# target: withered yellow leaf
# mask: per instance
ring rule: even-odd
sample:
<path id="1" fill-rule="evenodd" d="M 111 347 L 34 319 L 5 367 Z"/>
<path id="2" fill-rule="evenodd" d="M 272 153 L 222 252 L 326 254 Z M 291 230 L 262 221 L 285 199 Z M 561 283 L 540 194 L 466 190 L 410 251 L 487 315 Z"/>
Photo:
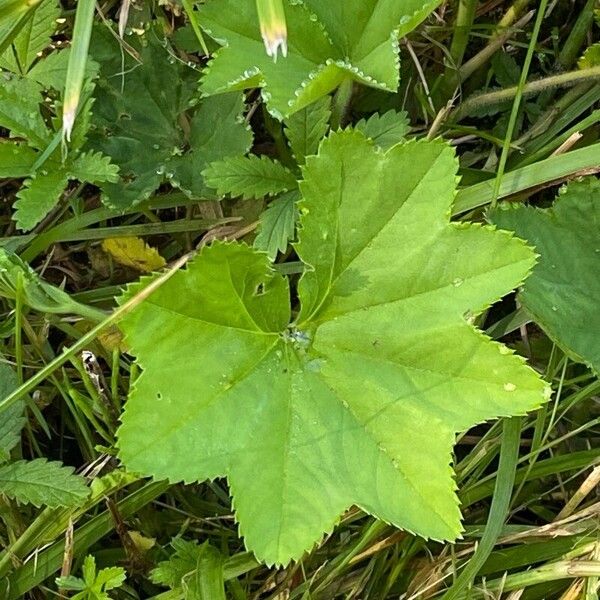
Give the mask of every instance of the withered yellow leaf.
<path id="1" fill-rule="evenodd" d="M 120 237 L 118 238 L 107 238 L 102 243 L 102 249 L 120 264 L 137 270 L 146 273 L 159 269 L 165 266 L 166 262 L 156 249 L 149 246 L 140 237 Z"/>

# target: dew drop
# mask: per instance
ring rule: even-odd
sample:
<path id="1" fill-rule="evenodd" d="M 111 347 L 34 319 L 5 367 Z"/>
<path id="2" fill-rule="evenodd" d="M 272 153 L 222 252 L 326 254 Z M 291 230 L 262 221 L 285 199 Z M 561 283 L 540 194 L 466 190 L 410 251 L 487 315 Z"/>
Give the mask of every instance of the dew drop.
<path id="1" fill-rule="evenodd" d="M 458 277 L 453 280 L 452 284 L 454 287 L 458 287 L 462 285 L 463 281 L 463 279 Z"/>
<path id="2" fill-rule="evenodd" d="M 508 392 L 512 392 L 516 390 L 516 385 L 510 382 L 508 382 L 504 384 L 504 390 Z"/>
<path id="3" fill-rule="evenodd" d="M 552 311 L 556 312 L 558 311 L 558 307 L 554 305 L 550 308 L 552 308 Z"/>

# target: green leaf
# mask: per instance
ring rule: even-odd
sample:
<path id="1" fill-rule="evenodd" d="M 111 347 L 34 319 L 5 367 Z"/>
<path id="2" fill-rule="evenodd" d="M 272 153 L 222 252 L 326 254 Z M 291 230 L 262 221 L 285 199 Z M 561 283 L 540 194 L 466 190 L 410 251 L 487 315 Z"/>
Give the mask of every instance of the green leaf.
<path id="1" fill-rule="evenodd" d="M 281 119 L 308 105 L 337 87 L 344 80 L 350 78 L 370 86 L 394 92 L 399 84 L 399 56 L 398 39 L 412 30 L 439 4 L 441 0 L 405 0 L 399 3 L 388 0 L 306 0 L 302 3 L 290 2 L 285 4 L 289 48 L 287 56 L 275 62 L 265 53 L 259 29 L 255 0 L 208 0 L 201 8 L 200 23 L 213 38 L 223 45 L 206 68 L 201 86 L 205 94 L 213 94 L 253 87 L 261 87 L 263 96 L 271 113 Z"/>
<path id="2" fill-rule="evenodd" d="M 73 313 L 94 318 L 91 314 L 98 310 L 86 306 L 75 301 L 64 291 L 42 280 L 33 269 L 16 255 L 8 252 L 0 247 L 0 296 L 15 301 L 17 290 L 17 279 L 21 277 L 21 286 L 22 300 L 24 304 L 42 313 L 60 314 Z"/>
<path id="3" fill-rule="evenodd" d="M 55 581 L 58 587 L 67 590 L 80 591 L 72 598 L 82 600 L 111 600 L 106 591 L 121 587 L 126 578 L 125 570 L 121 567 L 110 567 L 101 569 L 97 572 L 95 558 L 91 555 L 86 555 L 82 568 L 83 579 L 72 576 L 58 577 Z"/>
<path id="4" fill-rule="evenodd" d="M 327 96 L 296 112 L 285 121 L 285 133 L 289 142 L 293 154 L 299 164 L 303 164 L 307 156 L 318 153 L 317 152 L 320 141 L 325 137 L 329 129 L 329 121 L 331 114 L 331 98 Z"/>
<path id="5" fill-rule="evenodd" d="M 24 416 L 24 403 L 21 401 L 10 406 L 3 412 L 0 421 L 0 463 L 9 459 L 11 450 L 16 446 L 20 439 L 20 434 L 26 420 Z M 17 378 L 15 372 L 6 364 L 0 361 L 0 399 L 4 398 L 17 387 Z M 0 355 L 0 360 L 4 359 Z"/>
<path id="6" fill-rule="evenodd" d="M 119 44 L 110 33 L 103 28 L 95 31 L 92 43 L 92 54 L 100 64 L 100 80 L 96 86 L 93 123 L 89 136 L 89 147 L 111 157 L 112 162 L 119 166 L 121 178 L 118 182 L 102 184 L 103 200 L 110 207 L 125 209 L 137 204 L 147 198 L 166 180 L 195 198 L 204 197 L 207 192 L 201 173 L 208 163 L 233 155 L 247 153 L 252 141 L 251 132 L 240 117 L 243 106 L 243 99 L 240 94 L 232 94 L 219 99 L 209 99 L 196 109 L 197 72 L 182 63 L 173 59 L 151 31 L 148 35 L 147 43 L 139 49 L 141 65 L 126 54 L 123 77 L 114 75 L 122 72 Z M 186 111 L 195 111 L 190 122 Z"/>
<path id="7" fill-rule="evenodd" d="M 45 164 L 43 169 L 31 175 L 17 194 L 17 201 L 13 204 L 16 210 L 13 217 L 19 228 L 25 231 L 30 230 L 38 224 L 58 203 L 67 183 L 71 179 L 92 183 L 113 182 L 118 180 L 118 166 L 111 163 L 109 157 L 104 156 L 100 153 L 89 152 L 87 153 L 71 155 L 65 165 L 51 159 Z M 13 157 L 15 163 L 24 163 L 33 157 L 38 158 L 36 154 L 28 154 L 24 148 L 19 150 L 20 156 Z M 19 169 L 19 165 L 15 164 L 13 176 L 24 176 L 24 165 Z"/>
<path id="8" fill-rule="evenodd" d="M 17 194 L 17 201 L 13 204 L 16 209 L 13 217 L 18 227 L 25 231 L 31 230 L 36 225 L 56 206 L 68 181 L 68 173 L 65 168 L 53 163 L 46 165 L 44 170 L 37 173 L 25 181 L 23 186 Z"/>
<path id="9" fill-rule="evenodd" d="M 21 460 L 13 463 L 0 465 L 0 492 L 22 503 L 30 503 L 37 507 L 44 505 L 51 507 L 69 507 L 81 504 L 88 495 L 89 490 L 83 478 L 73 474 L 73 468 L 64 466 L 57 462 L 49 462 L 45 459 L 36 459 L 29 461 Z"/>
<path id="10" fill-rule="evenodd" d="M 61 91 L 64 89 L 69 58 L 71 50 L 70 47 L 62 50 L 53 52 L 48 55 L 36 63 L 27 74 L 28 79 L 32 80 L 40 84 L 46 89 L 51 88 Z M 96 62 L 88 59 L 86 66 L 86 78 L 92 78 L 97 74 L 98 66 Z"/>
<path id="11" fill-rule="evenodd" d="M 196 569 L 197 562 L 202 547 L 195 542 L 184 540 L 180 538 L 174 538 L 171 542 L 174 552 L 167 561 L 162 561 L 151 571 L 150 576 L 152 582 L 172 588 L 181 587 L 183 579 Z"/>
<path id="12" fill-rule="evenodd" d="M 12 136 L 24 138 L 29 144 L 39 149 L 45 149 L 50 141 L 50 135 L 41 115 L 39 105 L 42 100 L 39 85 L 26 79 L 13 78 L 3 81 L 0 87 L 0 126 L 10 130 Z"/>
<path id="13" fill-rule="evenodd" d="M 298 186 L 294 174 L 280 163 L 265 156 L 250 155 L 246 157 L 241 156 L 227 158 L 221 161 L 211 163 L 204 171 L 203 175 L 208 185 L 216 189 L 219 196 L 228 195 L 235 197 L 239 196 L 245 199 L 262 197 L 288 191 Z"/>
<path id="14" fill-rule="evenodd" d="M 106 591 L 120 587 L 124 582 L 126 578 L 125 570 L 121 567 L 108 567 L 100 570 L 97 575 L 95 581 L 95 585 L 101 589 Z"/>
<path id="15" fill-rule="evenodd" d="M 38 157 L 37 153 L 32 149 L 24 144 L 11 142 L 2 142 L 0 145 L 0 178 L 18 178 L 28 176 L 31 172 L 33 166 Z"/>
<path id="16" fill-rule="evenodd" d="M 539 261 L 519 295 L 521 303 L 548 335 L 578 361 L 586 363 L 600 374 L 600 317 L 598 313 L 598 299 L 600 295 L 600 231 L 598 227 L 600 220 L 600 181 L 592 177 L 583 181 L 570 183 L 563 191 L 551 208 L 544 210 L 518 205 L 502 204 L 488 215 L 492 222 L 502 228 L 511 230 L 534 246 L 540 255 Z"/>
<path id="17" fill-rule="evenodd" d="M 410 129 L 406 111 L 398 112 L 391 110 L 381 115 L 375 113 L 368 119 L 362 119 L 354 126 L 357 130 L 362 132 L 365 136 L 373 140 L 375 144 L 385 150 L 404 140 Z"/>
<path id="18" fill-rule="evenodd" d="M 578 61 L 578 67 L 581 69 L 586 69 L 598 66 L 600 65 L 600 43 L 595 43 L 586 49 L 584 53 Z"/>
<path id="19" fill-rule="evenodd" d="M 174 173 L 171 182 L 192 197 L 212 196 L 212 191 L 204 180 L 203 171 L 210 163 L 229 156 L 242 156 L 248 152 L 252 144 L 252 132 L 241 116 L 244 106 L 243 96 L 239 94 L 230 94 L 213 99 L 207 99 L 202 103 L 192 119 L 189 139 L 190 151 L 174 161 Z"/>
<path id="20" fill-rule="evenodd" d="M 547 400 L 549 388 L 507 348 L 488 339 L 466 320 L 520 284 L 533 266 L 534 254 L 522 241 L 488 227 L 448 222 L 455 191 L 457 166 L 452 149 L 441 142 L 400 143 L 384 153 L 357 131 L 334 134 L 321 144 L 319 155 L 307 158 L 302 185 L 301 224 L 297 251 L 306 266 L 299 288 L 301 314 L 291 322 L 287 279 L 273 271 L 267 256 L 240 244 L 215 243 L 202 249 L 197 257 L 120 321 L 130 348 L 143 370 L 127 402 L 118 436 L 121 461 L 132 471 L 174 481 L 190 482 L 227 476 L 237 517 L 248 548 L 267 563 L 285 563 L 298 558 L 334 526 L 342 513 L 353 504 L 394 525 L 434 539 L 454 539 L 460 534 L 460 518 L 450 462 L 456 432 L 501 415 L 522 414 Z M 150 277 L 130 287 L 120 301 L 125 301 L 151 281 Z"/>
<path id="21" fill-rule="evenodd" d="M 201 547 L 196 566 L 195 571 L 190 578 L 186 598 L 189 600 L 226 600 L 223 565 L 224 563 L 222 554 L 216 548 L 205 542 Z"/>
<path id="22" fill-rule="evenodd" d="M 299 197 L 297 191 L 292 191 L 272 201 L 264 212 L 260 215 L 259 224 L 259 230 L 254 242 L 254 247 L 258 250 L 265 251 L 271 260 L 274 260 L 278 252 L 286 252 L 288 244 L 294 237 L 297 214 L 296 203 Z"/>
<path id="23" fill-rule="evenodd" d="M 171 543 L 175 551 L 167 561 L 162 561 L 151 573 L 152 582 L 175 589 L 182 588 L 187 590 L 186 598 L 197 600 L 225 600 L 223 558 L 220 552 L 207 542 L 201 545 L 175 537 Z"/>
<path id="24" fill-rule="evenodd" d="M 118 174 L 119 168 L 110 162 L 110 158 L 99 153 L 87 152 L 79 155 L 73 160 L 69 167 L 69 178 L 91 183 L 114 182 L 118 181 Z"/>
<path id="25" fill-rule="evenodd" d="M 19 65 L 19 72 L 23 74 L 27 73 L 32 65 L 38 57 L 38 53 L 42 52 L 49 44 L 50 40 L 56 29 L 56 19 L 61 15 L 61 8 L 57 0 L 43 0 L 35 8 L 32 16 L 21 30 L 13 43 L 15 55 Z"/>

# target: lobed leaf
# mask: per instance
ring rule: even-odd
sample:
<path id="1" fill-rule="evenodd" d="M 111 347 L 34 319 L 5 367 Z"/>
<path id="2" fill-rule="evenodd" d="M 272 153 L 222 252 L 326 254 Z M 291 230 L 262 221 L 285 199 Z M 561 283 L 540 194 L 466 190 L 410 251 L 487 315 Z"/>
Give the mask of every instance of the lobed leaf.
<path id="1" fill-rule="evenodd" d="M 502 205 L 488 214 L 491 221 L 503 229 L 509 229 L 533 245 L 540 255 L 539 261 L 519 294 L 521 303 L 548 335 L 577 360 L 587 364 L 600 374 L 600 346 L 597 339 L 600 334 L 600 318 L 597 307 L 600 296 L 600 230 L 600 180 L 591 177 L 579 182 L 571 182 L 561 193 L 552 207 L 544 210 L 518 205 Z"/>
<path id="2" fill-rule="evenodd" d="M 143 369 L 127 402 L 118 436 L 121 461 L 131 470 L 160 478 L 189 482 L 227 476 L 236 514 L 247 546 L 266 563 L 285 563 L 298 558 L 334 526 L 342 513 L 353 504 L 390 523 L 426 537 L 454 540 L 462 531 L 450 463 L 455 434 L 475 424 L 502 415 L 522 414 L 548 399 L 548 387 L 508 349 L 489 340 L 465 320 L 519 285 L 534 265 L 534 253 L 522 241 L 488 227 L 448 222 L 456 181 L 456 162 L 452 149 L 440 142 L 401 143 L 384 152 L 355 130 L 335 133 L 322 143 L 318 155 L 307 158 L 301 185 L 301 226 L 296 250 L 306 267 L 299 285 L 300 314 L 291 321 L 288 281 L 272 271 L 267 257 L 241 244 L 213 243 L 121 321 L 128 345 Z M 147 278 L 129 288 L 121 303 L 150 282 Z"/>
<path id="3" fill-rule="evenodd" d="M 201 8 L 201 24 L 212 37 L 223 45 L 205 70 L 201 85 L 202 91 L 208 95 L 261 86 L 263 97 L 271 113 L 278 118 L 282 119 L 303 108 L 334 89 L 343 81 L 350 78 L 370 86 L 394 92 L 399 84 L 399 56 L 398 39 L 416 27 L 439 4 L 440 0 L 406 0 L 399 2 L 388 0 L 311 0 L 284 3 L 288 35 L 288 55 L 275 63 L 265 52 L 259 30 L 255 0 L 208 0 Z"/>
<path id="4" fill-rule="evenodd" d="M 150 196 L 163 181 L 168 181 L 195 199 L 210 194 L 201 174 L 209 163 L 229 156 L 246 154 L 252 142 L 252 133 L 240 117 L 243 107 L 243 98 L 238 94 L 227 95 L 218 99 L 209 99 L 196 109 L 195 88 L 197 77 L 193 69 L 173 59 L 153 34 L 148 36 L 147 44 L 139 49 L 139 63 L 127 55 L 124 76 L 114 76 L 122 71 L 118 42 L 106 31 L 96 30 L 92 42 L 92 53 L 100 65 L 100 77 L 95 94 L 93 128 L 89 135 L 89 147 L 106 155 L 120 168 L 120 178 L 116 183 L 102 183 L 103 200 L 109 207 L 125 209 L 137 204 Z M 195 111 L 190 121 L 185 111 Z"/>

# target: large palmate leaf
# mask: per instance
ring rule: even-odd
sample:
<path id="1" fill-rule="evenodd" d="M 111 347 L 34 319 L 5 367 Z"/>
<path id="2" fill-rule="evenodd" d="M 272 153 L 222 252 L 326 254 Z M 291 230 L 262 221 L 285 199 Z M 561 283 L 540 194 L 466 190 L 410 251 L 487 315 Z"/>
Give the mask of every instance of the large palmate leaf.
<path id="1" fill-rule="evenodd" d="M 439 4 L 440 0 L 335 0 L 305 0 L 301 2 L 284 2 L 288 33 L 288 55 L 275 62 L 265 53 L 258 25 L 255 0 L 209 0 L 202 6 L 200 22 L 210 35 L 223 45 L 206 69 L 202 82 L 202 90 L 206 95 L 258 86 L 263 87 L 263 96 L 271 113 L 281 119 L 309 104 L 330 91 L 346 79 L 353 79 L 373 87 L 395 92 L 399 82 L 399 58 L 398 39 L 413 29 Z"/>
<path id="2" fill-rule="evenodd" d="M 600 182 L 597 178 L 589 178 L 581 182 L 570 183 L 550 209 L 542 210 L 521 205 L 503 205 L 490 213 L 491 220 L 501 228 L 511 230 L 534 246 L 540 255 L 539 261 L 519 295 L 522 304 L 549 336 L 577 360 L 585 362 L 600 374 L 600 315 L 598 311 L 600 295 Z"/>
<path id="3" fill-rule="evenodd" d="M 193 197 L 212 195 L 201 174 L 208 164 L 226 157 L 246 154 L 251 144 L 253 135 L 240 117 L 243 107 L 243 97 L 239 94 L 230 94 L 217 99 L 208 99 L 196 108 L 197 73 L 191 68 L 172 57 L 152 32 L 147 33 L 148 38 L 139 49 L 139 62 L 126 54 L 124 71 L 122 66 L 118 41 L 104 28 L 95 31 L 92 43 L 92 54 L 100 64 L 100 80 L 95 91 L 94 130 L 89 137 L 89 146 L 109 156 L 120 168 L 121 179 L 117 182 L 103 185 L 104 200 L 109 206 L 124 209 L 141 202 L 152 194 L 162 182 L 167 180 Z M 185 112 L 192 111 L 191 119 Z"/>
<path id="4" fill-rule="evenodd" d="M 307 158 L 302 185 L 301 226 L 296 250 L 306 267 L 299 286 L 300 314 L 291 318 L 287 279 L 272 270 L 267 256 L 242 244 L 216 243 L 203 249 L 185 270 L 178 273 L 121 321 L 129 344 L 143 369 L 127 404 L 119 434 L 120 457 L 133 471 L 184 482 L 227 476 L 240 529 L 249 548 L 268 563 L 285 563 L 298 558 L 334 526 L 341 513 L 353 504 L 399 527 L 436 539 L 454 539 L 462 530 L 450 464 L 455 433 L 497 415 L 521 414 L 540 405 L 548 394 L 546 386 L 522 360 L 472 327 L 466 319 L 520 284 L 534 264 L 534 254 L 520 239 L 482 226 L 448 223 L 458 168 L 451 148 L 440 142 L 400 143 L 385 153 L 358 131 L 343 131 L 323 141 L 318 155 Z M 129 289 L 122 302 L 148 283 L 144 280 Z"/>

